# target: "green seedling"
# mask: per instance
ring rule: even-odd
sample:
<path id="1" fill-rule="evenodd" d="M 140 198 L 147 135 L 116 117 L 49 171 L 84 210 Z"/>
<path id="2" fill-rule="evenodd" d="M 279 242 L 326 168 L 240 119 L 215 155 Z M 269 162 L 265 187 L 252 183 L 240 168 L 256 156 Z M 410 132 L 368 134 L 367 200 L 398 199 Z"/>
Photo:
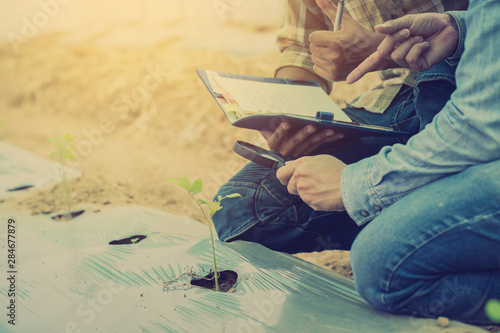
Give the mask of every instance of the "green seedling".
<path id="1" fill-rule="evenodd" d="M 71 198 L 74 190 L 70 188 L 68 184 L 66 172 L 68 167 L 68 161 L 73 158 L 73 149 L 71 143 L 77 136 L 72 136 L 68 133 L 65 133 L 56 138 L 49 138 L 48 141 L 53 145 L 55 149 L 50 155 L 55 161 L 63 165 L 60 169 L 58 173 L 61 179 L 61 192 L 62 200 L 65 205 L 65 219 L 69 221 L 72 217 L 71 212 Z"/>
<path id="2" fill-rule="evenodd" d="M 500 300 L 494 299 L 490 299 L 486 304 L 485 308 L 485 312 L 489 319 L 496 323 L 500 323 Z"/>
<path id="3" fill-rule="evenodd" d="M 215 283 L 216 291 L 219 291 L 218 274 L 217 263 L 215 253 L 215 245 L 213 232 L 212 227 L 213 223 L 211 219 L 214 214 L 218 211 L 223 208 L 220 203 L 223 199 L 230 198 L 241 198 L 241 194 L 235 193 L 225 196 L 220 196 L 215 200 L 211 202 L 195 197 L 202 191 L 202 182 L 200 178 L 196 180 L 191 184 L 188 178 L 184 177 L 179 178 L 181 179 L 170 178 L 167 180 L 186 190 L 187 192 L 196 203 L 202 212 L 209 226 L 212 249 L 212 255 L 214 270 Z M 206 211 L 203 207 L 203 205 L 208 206 L 208 216 Z"/>

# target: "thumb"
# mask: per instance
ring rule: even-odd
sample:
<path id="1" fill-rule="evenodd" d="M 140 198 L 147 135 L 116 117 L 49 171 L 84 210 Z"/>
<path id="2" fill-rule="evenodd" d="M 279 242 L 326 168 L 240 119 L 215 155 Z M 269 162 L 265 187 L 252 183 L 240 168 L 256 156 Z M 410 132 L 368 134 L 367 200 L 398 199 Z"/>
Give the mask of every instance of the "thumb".
<path id="1" fill-rule="evenodd" d="M 285 165 L 278 169 L 276 173 L 276 176 L 283 186 L 284 185 L 288 185 L 290 179 L 293 175 L 295 171 L 295 170 L 300 163 L 300 159 L 296 159 L 298 160 L 293 160 L 285 162 Z"/>
<path id="2" fill-rule="evenodd" d="M 323 12 L 327 15 L 332 23 L 335 23 L 336 16 L 337 10 L 337 6 L 330 1 L 324 0 L 316 0 L 317 5 L 321 8 Z"/>

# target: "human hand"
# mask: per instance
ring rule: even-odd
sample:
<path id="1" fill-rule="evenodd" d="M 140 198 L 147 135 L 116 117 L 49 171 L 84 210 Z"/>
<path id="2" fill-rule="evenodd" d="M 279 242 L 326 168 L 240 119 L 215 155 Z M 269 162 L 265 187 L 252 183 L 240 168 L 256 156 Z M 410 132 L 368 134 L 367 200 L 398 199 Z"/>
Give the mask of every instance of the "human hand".
<path id="1" fill-rule="evenodd" d="M 290 156 L 297 157 L 309 154 L 324 144 L 334 142 L 344 137 L 343 133 L 337 133 L 331 129 L 323 130 L 318 130 L 315 126 L 311 125 L 306 126 L 293 132 L 291 130 L 292 127 L 290 123 L 286 122 L 282 122 L 274 131 L 266 130 L 260 130 L 261 133 L 267 142 L 270 149 L 277 151 L 284 156 Z"/>
<path id="2" fill-rule="evenodd" d="M 377 49 L 377 47 L 383 39 L 384 35 L 368 30 L 363 27 L 348 15 L 343 15 L 341 27 L 337 32 L 323 31 L 316 31 L 310 34 L 309 38 L 310 44 L 310 51 L 312 55 L 312 60 L 315 64 L 313 68 L 317 74 L 329 80 L 336 81 L 345 80 L 348 74 Z M 317 4 L 335 25 L 337 6 L 325 0 L 316 0 Z M 383 69 L 394 67 L 394 61 L 384 59 L 378 63 L 379 69 Z"/>
<path id="3" fill-rule="evenodd" d="M 341 174 L 346 165 L 341 161 L 334 157 L 329 155 L 318 155 L 316 156 L 309 156 L 288 162 L 277 171 L 277 177 L 283 185 L 286 185 L 289 193 L 300 196 L 303 201 L 316 211 L 345 211 L 341 195 L 340 184 Z"/>
<path id="4" fill-rule="evenodd" d="M 381 62 L 391 59 L 402 67 L 409 68 L 416 71 L 423 71 L 442 61 L 452 54 L 456 50 L 458 43 L 458 31 L 451 23 L 452 18 L 448 14 L 428 13 L 409 15 L 390 21 L 384 23 L 375 27 L 376 31 L 387 35 L 378 47 L 377 51 L 372 54 L 348 75 L 346 80 L 348 84 L 354 83 L 367 73 L 376 70 Z"/>

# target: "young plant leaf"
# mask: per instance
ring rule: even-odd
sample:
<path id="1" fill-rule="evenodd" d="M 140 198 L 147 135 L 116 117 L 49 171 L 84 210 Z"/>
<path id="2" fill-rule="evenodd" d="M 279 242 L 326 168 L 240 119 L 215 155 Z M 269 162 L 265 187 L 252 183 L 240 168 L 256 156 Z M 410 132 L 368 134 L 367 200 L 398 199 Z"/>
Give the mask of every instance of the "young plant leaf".
<path id="1" fill-rule="evenodd" d="M 62 135 L 61 136 L 62 141 L 66 142 L 64 143 L 69 143 L 77 137 L 78 136 L 71 136 L 70 133 L 66 133 Z"/>
<path id="2" fill-rule="evenodd" d="M 209 208 L 210 217 L 212 217 L 215 213 L 216 212 L 223 208 L 222 207 L 220 203 L 220 201 L 215 201 L 208 204 Z"/>
<path id="3" fill-rule="evenodd" d="M 190 192 L 191 184 L 187 177 L 182 177 L 178 179 L 172 178 L 170 178 L 167 180 L 173 183 Z"/>
<path id="4" fill-rule="evenodd" d="M 222 208 L 220 201 L 226 198 L 230 198 L 241 197 L 241 195 L 236 193 L 230 194 L 223 197 L 219 195 L 216 201 L 209 202 L 202 199 L 196 198 L 196 195 L 200 193 L 202 189 L 202 183 L 201 178 L 197 178 L 192 185 L 186 177 L 183 177 L 178 180 L 174 178 L 169 178 L 168 181 L 173 183 L 185 189 L 189 194 L 192 198 L 198 205 L 205 217 L 209 226 L 211 243 L 212 247 L 212 258 L 214 267 L 215 288 L 218 292 L 219 288 L 218 279 L 218 274 L 217 263 L 215 255 L 215 245 L 212 227 L 213 222 L 211 220 L 212 215 Z M 207 215 L 206 212 L 201 205 L 207 205 L 209 213 L 210 219 Z"/>
<path id="5" fill-rule="evenodd" d="M 73 158 L 73 151 L 71 147 L 68 147 L 66 150 L 64 157 L 67 160 L 69 160 Z"/>
<path id="6" fill-rule="evenodd" d="M 500 323 L 500 300 L 492 299 L 490 299 L 486 304 L 485 308 L 485 312 L 488 317 L 494 322 L 496 323 Z"/>
<path id="7" fill-rule="evenodd" d="M 71 199 L 77 194 L 67 185 L 66 173 L 67 161 L 73 158 L 73 150 L 71 146 L 71 141 L 75 139 L 77 136 L 73 136 L 68 133 L 64 133 L 54 138 L 49 138 L 48 142 L 55 146 L 55 150 L 50 154 L 51 158 L 62 164 L 63 164 L 64 168 L 60 168 L 60 174 L 58 175 L 62 180 L 61 189 L 62 195 L 62 199 L 65 203 L 66 207 L 66 211 L 65 215 L 68 220 L 72 218 L 71 211 Z"/>
<path id="8" fill-rule="evenodd" d="M 242 196 L 238 193 L 234 193 L 227 195 L 222 198 L 222 199 L 229 198 L 242 198 Z"/>
<path id="9" fill-rule="evenodd" d="M 179 186 L 181 186 L 180 183 L 180 181 L 178 179 L 174 178 L 168 178 L 167 181 L 168 181 Z"/>
<path id="10" fill-rule="evenodd" d="M 204 205 L 208 205 L 209 203 L 206 201 L 202 199 L 197 199 L 200 204 Z"/>
<path id="11" fill-rule="evenodd" d="M 201 178 L 196 179 L 190 188 L 189 191 L 194 195 L 196 195 L 200 193 L 202 188 L 202 182 Z"/>

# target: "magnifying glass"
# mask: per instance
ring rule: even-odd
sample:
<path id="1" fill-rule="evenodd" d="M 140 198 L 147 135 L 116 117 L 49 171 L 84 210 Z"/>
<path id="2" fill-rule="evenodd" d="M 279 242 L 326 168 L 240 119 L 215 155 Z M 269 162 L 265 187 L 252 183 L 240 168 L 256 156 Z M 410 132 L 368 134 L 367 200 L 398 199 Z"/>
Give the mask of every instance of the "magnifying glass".
<path id="1" fill-rule="evenodd" d="M 266 150 L 262 148 L 249 143 L 241 141 L 236 141 L 233 147 L 233 151 L 245 158 L 258 164 L 272 169 L 277 170 L 284 165 L 286 161 L 280 156 L 276 154 Z"/>

